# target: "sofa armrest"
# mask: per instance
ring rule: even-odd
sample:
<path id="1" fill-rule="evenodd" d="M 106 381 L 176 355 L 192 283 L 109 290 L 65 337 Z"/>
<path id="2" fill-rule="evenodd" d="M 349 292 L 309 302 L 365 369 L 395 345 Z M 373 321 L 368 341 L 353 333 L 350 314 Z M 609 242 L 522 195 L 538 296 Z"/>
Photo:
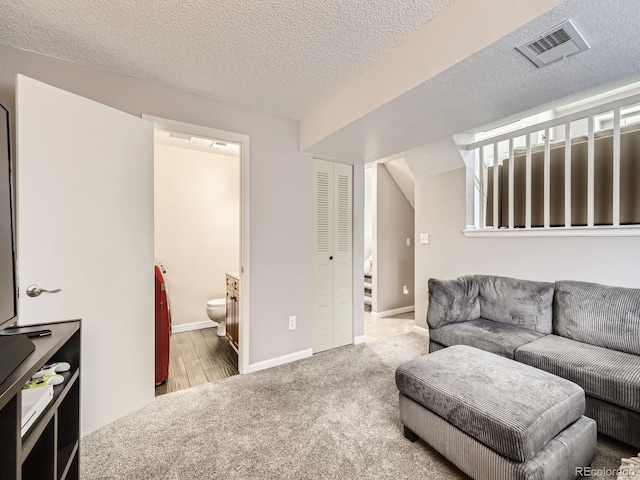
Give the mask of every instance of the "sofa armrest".
<path id="1" fill-rule="evenodd" d="M 478 283 L 470 276 L 468 277 L 460 277 L 454 280 L 441 280 L 432 278 L 428 280 L 429 302 L 427 316 L 427 323 L 430 328 L 437 328 L 442 325 L 450 323 L 462 322 L 474 320 L 480 317 L 480 306 L 478 298 Z"/>

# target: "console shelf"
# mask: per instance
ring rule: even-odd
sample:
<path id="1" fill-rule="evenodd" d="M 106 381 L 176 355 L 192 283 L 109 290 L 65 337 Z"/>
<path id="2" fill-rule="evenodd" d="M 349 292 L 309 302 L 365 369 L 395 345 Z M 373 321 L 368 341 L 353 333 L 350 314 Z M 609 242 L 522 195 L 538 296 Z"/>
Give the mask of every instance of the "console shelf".
<path id="1" fill-rule="evenodd" d="M 24 480 L 39 479 L 62 480 L 78 480 L 79 474 L 80 430 L 79 426 L 80 400 L 80 320 L 48 324 L 32 325 L 20 329 L 25 331 L 48 328 L 52 331 L 51 336 L 34 338 L 35 350 L 0 386 L 0 480 Z M 53 398 L 47 407 L 25 434 L 21 436 L 21 389 L 33 374 L 44 365 L 55 361 L 68 362 L 71 366 L 70 371 L 63 373 L 65 381 L 54 388 Z"/>

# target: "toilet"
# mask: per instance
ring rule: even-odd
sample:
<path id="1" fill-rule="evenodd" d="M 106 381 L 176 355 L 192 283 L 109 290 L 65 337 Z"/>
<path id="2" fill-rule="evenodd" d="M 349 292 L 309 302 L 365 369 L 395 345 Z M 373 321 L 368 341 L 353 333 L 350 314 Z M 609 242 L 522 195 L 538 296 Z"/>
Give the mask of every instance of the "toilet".
<path id="1" fill-rule="evenodd" d="M 217 326 L 217 335 L 222 337 L 226 335 L 226 298 L 220 298 L 207 301 L 206 311 L 208 316 Z"/>

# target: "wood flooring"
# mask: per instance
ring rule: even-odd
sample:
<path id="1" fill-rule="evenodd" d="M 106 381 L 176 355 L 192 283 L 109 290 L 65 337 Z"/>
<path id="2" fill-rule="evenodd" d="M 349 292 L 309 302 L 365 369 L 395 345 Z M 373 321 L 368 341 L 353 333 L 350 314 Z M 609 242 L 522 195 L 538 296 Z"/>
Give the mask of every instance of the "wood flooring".
<path id="1" fill-rule="evenodd" d="M 188 388 L 202 384 L 218 380 L 238 374 L 238 358 L 227 337 L 218 337 L 215 328 L 205 328 L 207 329 L 196 330 L 174 334 L 170 337 L 170 356 L 168 381 L 164 384 L 156 387 L 156 396 Z"/>
<path id="2" fill-rule="evenodd" d="M 173 334 L 170 339 L 170 350 L 169 377 L 166 383 L 156 388 L 156 396 L 188 388 L 221 379 L 238 374 L 238 357 L 226 337 L 218 337 L 214 328 L 205 329 Z M 414 311 L 385 318 L 372 318 L 367 311 L 364 324 L 365 341 L 370 342 L 388 338 L 413 331 L 414 319 Z"/>

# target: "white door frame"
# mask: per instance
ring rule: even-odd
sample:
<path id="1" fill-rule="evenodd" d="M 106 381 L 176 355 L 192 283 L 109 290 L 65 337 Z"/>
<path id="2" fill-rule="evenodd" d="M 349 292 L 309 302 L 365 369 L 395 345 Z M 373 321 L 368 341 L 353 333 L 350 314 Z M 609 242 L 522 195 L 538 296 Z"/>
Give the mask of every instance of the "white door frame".
<path id="1" fill-rule="evenodd" d="M 312 344 L 313 354 L 349 344 L 354 342 L 355 317 L 354 284 L 354 175 L 355 168 L 352 164 L 319 157 L 313 155 L 313 191 L 314 195 L 313 202 L 314 219 L 313 262 L 313 281 Z M 350 205 L 349 212 L 351 219 L 349 223 L 350 249 L 349 261 L 351 273 L 350 286 L 351 292 L 350 299 L 351 303 L 350 314 L 350 337 L 346 344 L 342 338 L 337 341 L 335 336 L 336 316 L 340 319 L 340 315 L 336 315 L 336 305 L 338 301 L 335 294 L 335 274 L 340 255 L 338 244 L 336 224 L 338 220 L 337 215 L 334 209 L 338 203 L 336 197 L 338 189 L 336 178 L 338 173 L 336 167 L 340 168 L 347 167 L 349 172 Z M 330 281 L 331 285 L 331 339 L 325 337 L 321 342 L 319 336 L 324 335 L 317 321 L 324 316 L 317 309 L 318 279 L 317 275 L 319 262 L 318 253 L 330 255 L 329 260 L 336 258 L 336 262 L 327 262 L 331 267 Z M 316 219 L 317 206 L 316 173 L 324 173 L 329 175 L 329 182 L 328 205 L 330 206 L 328 234 L 331 248 L 324 252 L 317 252 L 317 231 L 318 225 Z M 359 291 L 364 291 L 362 286 Z"/>
<path id="2" fill-rule="evenodd" d="M 143 114 L 142 118 L 149 120 L 155 128 L 165 129 L 197 136 L 203 136 L 240 144 L 240 188 L 241 192 L 240 199 L 241 230 L 240 235 L 240 280 L 241 286 L 239 332 L 239 352 L 238 367 L 240 374 L 249 373 L 250 303 L 250 247 L 250 206 L 249 173 L 250 169 L 249 136 L 242 134 L 202 126 Z"/>

